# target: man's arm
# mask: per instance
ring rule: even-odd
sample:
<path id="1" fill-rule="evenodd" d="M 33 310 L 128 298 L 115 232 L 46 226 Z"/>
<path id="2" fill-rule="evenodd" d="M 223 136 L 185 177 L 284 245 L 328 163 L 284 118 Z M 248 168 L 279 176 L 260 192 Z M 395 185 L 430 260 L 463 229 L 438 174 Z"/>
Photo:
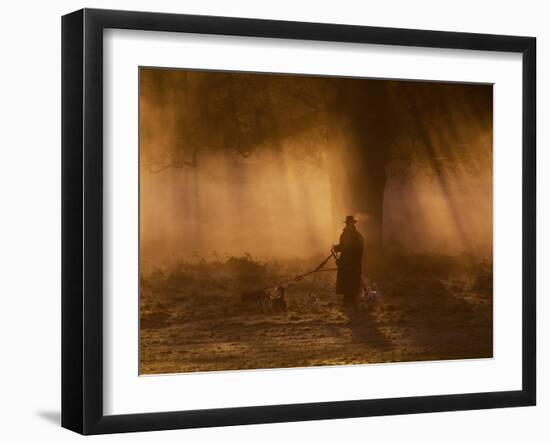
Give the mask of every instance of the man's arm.
<path id="1" fill-rule="evenodd" d="M 334 252 L 338 252 L 338 253 L 342 252 L 343 246 L 343 234 L 341 234 L 339 240 L 339 244 L 333 246 L 332 248 Z"/>

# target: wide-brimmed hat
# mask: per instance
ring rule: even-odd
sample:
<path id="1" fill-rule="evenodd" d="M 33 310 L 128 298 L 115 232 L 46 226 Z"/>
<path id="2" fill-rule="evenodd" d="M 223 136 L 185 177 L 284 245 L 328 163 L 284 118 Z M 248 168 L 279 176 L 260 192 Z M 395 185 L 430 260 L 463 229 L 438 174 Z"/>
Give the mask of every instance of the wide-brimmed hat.
<path id="1" fill-rule="evenodd" d="M 353 215 L 348 215 L 347 217 L 346 215 L 346 220 L 342 223 L 355 223 L 353 224 L 357 223 L 357 221 L 354 217 Z"/>

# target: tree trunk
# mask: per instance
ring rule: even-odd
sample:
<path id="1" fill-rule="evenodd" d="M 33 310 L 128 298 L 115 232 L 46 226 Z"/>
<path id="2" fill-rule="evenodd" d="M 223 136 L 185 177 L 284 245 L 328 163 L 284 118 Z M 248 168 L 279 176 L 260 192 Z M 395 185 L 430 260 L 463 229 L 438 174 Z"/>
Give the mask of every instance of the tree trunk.
<path id="1" fill-rule="evenodd" d="M 354 215 L 358 220 L 357 228 L 364 237 L 364 246 L 363 267 L 367 273 L 376 272 L 383 263 L 383 246 L 384 194 L 386 182 L 385 167 L 376 167 L 376 162 L 368 162 L 364 159 L 363 168 L 350 168 L 346 171 L 342 171 L 342 163 L 329 162 L 329 174 L 331 186 L 331 197 L 333 216 L 333 232 L 337 236 L 343 227 L 343 221 L 347 215 Z M 338 161 L 342 161 L 341 156 Z"/>
<path id="2" fill-rule="evenodd" d="M 340 226 L 346 215 L 355 215 L 359 221 L 357 227 L 364 237 L 364 253 L 363 264 L 365 270 L 369 275 L 376 274 L 383 263 L 383 243 L 384 195 L 386 183 L 386 166 L 391 139 L 390 134 L 391 117 L 388 101 L 384 90 L 377 85 L 367 89 L 363 86 L 359 91 L 356 87 L 356 83 L 350 83 L 342 95 L 342 104 L 334 126 L 329 133 L 331 150 L 328 159 L 332 193 L 333 209 L 336 219 Z M 356 100 L 359 93 L 363 100 Z"/>
<path id="3" fill-rule="evenodd" d="M 378 266 L 383 259 L 383 230 L 384 212 L 383 212 L 386 177 L 384 167 L 378 168 L 374 168 L 371 162 L 371 167 L 365 167 L 365 171 L 357 180 L 356 190 L 364 190 L 364 195 L 357 195 L 357 201 L 355 206 L 359 215 L 359 225 L 358 227 L 364 236 L 364 262 L 366 269 L 371 269 Z"/>

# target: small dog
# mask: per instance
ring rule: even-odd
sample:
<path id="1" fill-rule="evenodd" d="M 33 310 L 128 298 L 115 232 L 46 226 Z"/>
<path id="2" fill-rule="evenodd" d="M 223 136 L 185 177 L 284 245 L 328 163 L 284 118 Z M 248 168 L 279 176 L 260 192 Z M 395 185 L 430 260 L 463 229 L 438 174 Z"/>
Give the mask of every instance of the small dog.
<path id="1" fill-rule="evenodd" d="M 372 285 L 364 285 L 360 296 L 361 301 L 368 304 L 368 303 L 373 302 L 378 303 L 380 300 L 380 293 L 376 284 L 377 283 L 372 283 Z"/>
<path id="2" fill-rule="evenodd" d="M 286 312 L 287 310 L 287 305 L 285 299 L 285 295 L 286 289 L 282 286 L 278 286 L 276 289 L 276 294 L 275 296 L 271 298 L 271 307 L 274 312 Z"/>
<path id="3" fill-rule="evenodd" d="M 246 292 L 241 294 L 241 301 L 248 305 L 256 305 L 261 308 L 265 312 L 271 311 L 276 312 L 286 312 L 287 306 L 285 299 L 285 288 L 282 286 L 278 286 L 273 295 L 270 291 L 264 290 L 259 290 Z"/>
<path id="4" fill-rule="evenodd" d="M 246 304 L 251 305 L 256 305 L 260 307 L 265 311 L 271 309 L 272 302 L 270 293 L 265 290 L 257 290 L 255 291 L 246 292 L 241 294 L 241 301 Z"/>
<path id="5" fill-rule="evenodd" d="M 312 293 L 308 295 L 308 303 L 313 309 L 317 309 L 319 305 L 319 300 L 316 294 Z"/>

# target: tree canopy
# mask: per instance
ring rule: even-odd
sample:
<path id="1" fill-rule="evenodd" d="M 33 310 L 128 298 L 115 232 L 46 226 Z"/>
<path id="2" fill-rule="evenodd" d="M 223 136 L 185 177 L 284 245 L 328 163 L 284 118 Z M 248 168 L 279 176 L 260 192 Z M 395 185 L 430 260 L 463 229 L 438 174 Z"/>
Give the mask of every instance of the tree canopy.
<path id="1" fill-rule="evenodd" d="M 321 165 L 323 152 L 331 148 L 330 134 L 334 126 L 343 126 L 345 131 L 374 133 L 377 139 L 382 139 L 384 146 L 361 147 L 370 153 L 376 150 L 383 168 L 390 164 L 395 168 L 418 168 L 436 175 L 444 168 L 459 162 L 474 171 L 482 159 L 477 142 L 481 134 L 490 133 L 492 125 L 492 89 L 486 85 L 286 75 L 153 69 L 141 69 L 141 136 L 143 165 L 151 172 L 159 172 L 167 168 L 194 167 L 199 166 L 201 154 L 210 150 L 230 150 L 246 159 L 259 149 L 277 149 L 287 140 L 300 139 L 295 154 L 306 160 Z"/>

